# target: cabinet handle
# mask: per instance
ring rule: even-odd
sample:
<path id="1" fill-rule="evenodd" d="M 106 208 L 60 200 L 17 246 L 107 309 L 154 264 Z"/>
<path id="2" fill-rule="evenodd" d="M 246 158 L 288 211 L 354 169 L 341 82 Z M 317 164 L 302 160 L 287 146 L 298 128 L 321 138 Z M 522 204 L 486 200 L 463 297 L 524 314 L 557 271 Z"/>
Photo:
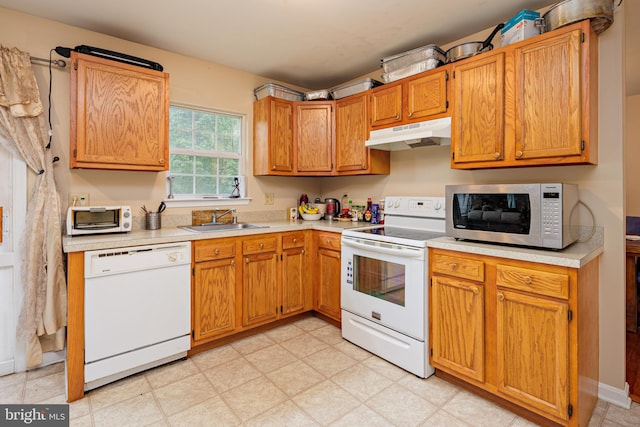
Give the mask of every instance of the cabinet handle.
<path id="1" fill-rule="evenodd" d="M 259 246 L 260 249 L 263 249 L 264 247 L 264 243 L 260 243 Z"/>
<path id="2" fill-rule="evenodd" d="M 220 252 L 219 249 L 216 248 L 214 251 L 215 256 L 216 255 L 219 255 Z"/>
<path id="3" fill-rule="evenodd" d="M 474 295 L 478 295 L 479 291 L 478 287 L 472 287 L 472 291 Z"/>
<path id="4" fill-rule="evenodd" d="M 500 152 L 496 152 L 495 154 L 494 152 L 494 157 L 495 159 L 499 159 L 501 157 L 501 153 Z"/>
<path id="5" fill-rule="evenodd" d="M 530 285 L 532 282 L 532 278 L 529 276 L 524 276 L 523 278 L 523 282 L 528 285 Z"/>
<path id="6" fill-rule="evenodd" d="M 160 165 L 164 165 L 165 162 L 164 159 L 159 159 L 159 163 Z"/>
<path id="7" fill-rule="evenodd" d="M 273 164 L 271 169 L 274 170 L 276 169 L 276 166 L 274 165 Z"/>
<path id="8" fill-rule="evenodd" d="M 233 259 L 230 263 L 231 268 L 232 267 L 235 266 L 235 262 Z"/>
<path id="9" fill-rule="evenodd" d="M 452 271 L 457 271 L 458 267 L 457 263 L 451 263 L 450 266 Z"/>
<path id="10" fill-rule="evenodd" d="M 305 252 L 305 251 L 303 248 L 301 253 L 304 254 Z"/>
<path id="11" fill-rule="evenodd" d="M 408 117 L 412 117 L 413 113 L 412 111 L 408 113 Z"/>
<path id="12" fill-rule="evenodd" d="M 505 298 L 503 293 L 499 292 L 501 293 L 498 293 L 498 300 L 501 302 L 503 302 Z"/>
<path id="13" fill-rule="evenodd" d="M 295 238 L 294 237 L 292 241 L 294 242 L 292 243 L 297 243 L 297 239 Z"/>
<path id="14" fill-rule="evenodd" d="M 517 151 L 516 154 L 516 158 L 521 158 L 523 155 L 524 154 L 523 151 Z"/>
<path id="15" fill-rule="evenodd" d="M 399 114 L 398 116 L 397 114 L 395 117 L 395 120 L 399 120 L 400 118 Z"/>
<path id="16" fill-rule="evenodd" d="M 245 258 L 245 263 L 248 264 L 249 263 L 249 259 L 247 258 Z"/>

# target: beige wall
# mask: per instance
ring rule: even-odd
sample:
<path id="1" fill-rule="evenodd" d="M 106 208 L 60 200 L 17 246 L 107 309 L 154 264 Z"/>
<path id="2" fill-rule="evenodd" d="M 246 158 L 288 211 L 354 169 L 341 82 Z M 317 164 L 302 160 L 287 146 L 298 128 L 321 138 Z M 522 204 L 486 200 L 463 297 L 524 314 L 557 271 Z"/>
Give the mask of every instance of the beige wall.
<path id="1" fill-rule="evenodd" d="M 605 252 L 600 261 L 600 381 L 618 389 L 624 389 L 624 313 L 623 146 L 622 52 L 623 6 L 616 10 L 615 24 L 600 37 L 600 76 L 599 165 L 472 171 L 454 171 L 449 168 L 449 147 L 433 147 L 391 153 L 391 175 L 316 179 L 310 178 L 248 177 L 248 191 L 253 200 L 246 210 L 283 209 L 293 204 L 302 191 L 313 197 L 317 195 L 339 197 L 346 192 L 356 202 L 363 202 L 368 196 L 376 200 L 388 195 L 444 195 L 444 185 L 452 183 L 496 182 L 557 181 L 580 184 L 581 198 L 594 212 L 597 224 L 605 229 Z M 124 52 L 160 62 L 171 75 L 171 101 L 232 111 L 246 115 L 250 142 L 252 116 L 253 88 L 267 80 L 261 77 L 72 27 L 0 9 L 3 24 L 0 28 L 0 40 L 4 46 L 15 46 L 37 56 L 48 56 L 48 50 L 58 45 L 73 47 L 81 43 Z M 69 191 L 90 193 L 92 203 L 129 203 L 135 208 L 145 204 L 153 207 L 164 195 L 165 173 L 110 172 L 68 169 L 69 71 L 54 70 L 54 111 L 55 153 L 63 159 L 55 169 L 63 202 Z M 42 89 L 48 86 L 46 67 L 36 66 Z M 275 192 L 275 206 L 263 206 L 264 192 Z M 491 29 L 464 39 L 482 41 Z M 370 73 L 379 80 L 380 70 Z M 246 170 L 251 171 L 251 152 Z"/>
<path id="2" fill-rule="evenodd" d="M 640 95 L 635 95 L 626 97 L 625 128 L 625 175 L 626 215 L 633 216 L 640 216 L 640 122 L 638 119 L 640 116 Z"/>

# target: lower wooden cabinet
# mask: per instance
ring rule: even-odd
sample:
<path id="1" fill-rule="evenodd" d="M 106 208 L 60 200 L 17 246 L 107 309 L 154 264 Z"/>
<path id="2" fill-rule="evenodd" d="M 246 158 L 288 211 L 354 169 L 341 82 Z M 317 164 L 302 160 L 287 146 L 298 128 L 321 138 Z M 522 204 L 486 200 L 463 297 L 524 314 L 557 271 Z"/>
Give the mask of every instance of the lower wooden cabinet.
<path id="1" fill-rule="evenodd" d="M 598 265 L 597 258 L 579 269 L 430 248 L 429 253 L 431 282 L 430 291 L 430 362 L 436 369 L 509 402 L 556 423 L 569 426 L 587 425 L 597 401 L 598 389 Z"/>
<path id="2" fill-rule="evenodd" d="M 235 243 L 233 239 L 221 239 L 213 241 L 200 241 L 194 242 L 194 260 L 192 290 L 192 324 L 193 332 L 192 337 L 195 342 L 212 339 L 235 331 L 239 329 L 238 313 L 239 291 L 236 279 Z"/>
<path id="3" fill-rule="evenodd" d="M 316 232 L 316 246 L 317 250 L 316 255 L 316 289 L 314 309 L 332 319 L 339 321 L 341 320 L 340 283 L 341 261 L 341 234 L 337 233 L 320 232 Z"/>
<path id="4" fill-rule="evenodd" d="M 309 268 L 307 244 L 306 232 L 293 232 L 291 233 L 285 233 L 282 237 L 281 271 L 282 277 L 280 309 L 280 315 L 283 317 L 298 313 L 310 309 L 310 293 L 312 284 L 311 279 L 313 275 Z"/>
<path id="5" fill-rule="evenodd" d="M 275 320 L 278 315 L 277 303 L 278 297 L 278 290 L 277 237 L 269 235 L 265 237 L 243 240 L 242 244 L 243 248 L 242 274 L 243 326 L 250 326 L 264 323 Z"/>

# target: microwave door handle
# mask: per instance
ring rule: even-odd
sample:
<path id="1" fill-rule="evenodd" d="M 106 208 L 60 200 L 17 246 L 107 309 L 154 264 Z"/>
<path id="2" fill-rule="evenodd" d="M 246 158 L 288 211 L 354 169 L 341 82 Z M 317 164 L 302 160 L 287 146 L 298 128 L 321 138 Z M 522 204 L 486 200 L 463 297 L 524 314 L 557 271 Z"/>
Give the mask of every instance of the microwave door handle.
<path id="1" fill-rule="evenodd" d="M 370 245 L 351 240 L 344 239 L 341 244 L 366 251 L 376 252 L 379 253 L 396 256 L 408 258 L 419 258 L 423 256 L 422 251 L 402 248 L 398 248 L 392 249 L 382 247 L 375 245 Z"/>

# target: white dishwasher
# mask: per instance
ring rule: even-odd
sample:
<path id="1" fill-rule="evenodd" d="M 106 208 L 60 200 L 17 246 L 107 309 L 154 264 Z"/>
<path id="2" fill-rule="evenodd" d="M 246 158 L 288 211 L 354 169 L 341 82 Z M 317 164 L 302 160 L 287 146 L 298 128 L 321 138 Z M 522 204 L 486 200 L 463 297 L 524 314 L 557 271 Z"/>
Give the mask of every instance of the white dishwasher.
<path id="1" fill-rule="evenodd" d="M 89 390 L 138 372 L 184 357 L 190 348 L 190 276 L 191 242 L 175 243 L 102 250 L 85 252 L 85 333 L 85 390 Z"/>

